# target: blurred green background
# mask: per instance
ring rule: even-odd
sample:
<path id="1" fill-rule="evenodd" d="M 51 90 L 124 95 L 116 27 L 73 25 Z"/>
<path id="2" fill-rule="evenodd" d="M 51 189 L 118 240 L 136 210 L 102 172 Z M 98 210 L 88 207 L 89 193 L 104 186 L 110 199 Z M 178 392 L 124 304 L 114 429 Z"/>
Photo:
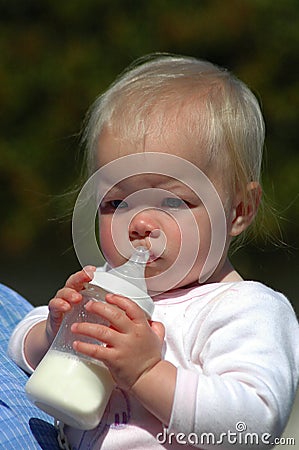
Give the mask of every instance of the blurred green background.
<path id="1" fill-rule="evenodd" d="M 267 136 L 264 169 L 264 188 L 269 201 L 276 212 L 277 221 L 270 215 L 265 216 L 269 238 L 260 238 L 235 252 L 232 258 L 236 266 L 245 278 L 257 279 L 285 293 L 299 312 L 298 273 L 299 175 L 299 76 L 299 5 L 298 0 L 94 0 L 54 0 L 32 1 L 1 0 L 0 7 L 0 115 L 0 184 L 1 211 L 0 232 L 1 257 L 0 266 L 0 282 L 11 286 L 35 304 L 47 303 L 69 274 L 80 268 L 72 247 L 71 230 L 71 215 L 75 194 L 69 194 L 79 188 L 82 166 L 82 152 L 79 147 L 79 134 L 85 113 L 97 95 L 107 87 L 117 74 L 136 58 L 153 51 L 174 52 L 203 58 L 228 68 L 249 85 L 261 101 L 267 127 Z M 276 236 L 275 244 L 269 236 Z"/>

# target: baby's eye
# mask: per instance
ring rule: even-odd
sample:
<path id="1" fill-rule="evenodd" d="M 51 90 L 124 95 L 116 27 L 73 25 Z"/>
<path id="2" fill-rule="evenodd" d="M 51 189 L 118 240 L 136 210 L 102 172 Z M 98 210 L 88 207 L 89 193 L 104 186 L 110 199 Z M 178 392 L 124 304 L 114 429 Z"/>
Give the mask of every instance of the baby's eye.
<path id="1" fill-rule="evenodd" d="M 170 208 L 177 209 L 185 205 L 185 202 L 179 198 L 175 197 L 168 197 L 170 198 L 165 198 L 162 203 L 162 206 Z"/>
<path id="2" fill-rule="evenodd" d="M 128 207 L 128 203 L 123 200 L 113 200 L 109 202 L 112 208 L 116 209 L 119 208 L 119 209 L 122 208 L 126 208 Z"/>

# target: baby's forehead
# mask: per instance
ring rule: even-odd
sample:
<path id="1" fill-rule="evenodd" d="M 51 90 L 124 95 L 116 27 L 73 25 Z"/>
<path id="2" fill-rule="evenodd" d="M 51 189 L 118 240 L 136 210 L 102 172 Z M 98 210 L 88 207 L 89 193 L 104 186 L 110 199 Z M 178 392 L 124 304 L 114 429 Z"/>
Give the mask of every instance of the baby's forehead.
<path id="1" fill-rule="evenodd" d="M 210 154 L 206 137 L 203 133 L 199 136 L 196 130 L 181 123 L 178 117 L 172 119 L 170 114 L 169 119 L 161 122 L 156 118 L 149 122 L 150 126 L 144 129 L 137 130 L 138 123 L 134 132 L 133 125 L 126 130 L 122 126 L 118 127 L 116 124 L 110 127 L 107 126 L 103 128 L 98 138 L 97 145 L 97 163 L 98 167 L 102 167 L 114 160 L 136 154 L 145 154 L 144 161 L 140 168 L 141 173 L 147 167 L 154 172 L 159 173 L 159 169 L 163 173 L 168 170 L 173 163 L 164 158 L 159 158 L 159 154 L 164 154 L 172 155 L 178 158 L 176 165 L 177 167 L 179 163 L 179 159 L 186 160 L 190 162 L 204 171 L 207 171 L 210 160 Z M 124 171 L 127 168 L 124 159 Z M 153 153 L 157 155 L 157 158 L 152 157 Z M 183 170 L 183 166 L 178 170 Z M 181 122 L 185 121 L 182 117 Z"/>

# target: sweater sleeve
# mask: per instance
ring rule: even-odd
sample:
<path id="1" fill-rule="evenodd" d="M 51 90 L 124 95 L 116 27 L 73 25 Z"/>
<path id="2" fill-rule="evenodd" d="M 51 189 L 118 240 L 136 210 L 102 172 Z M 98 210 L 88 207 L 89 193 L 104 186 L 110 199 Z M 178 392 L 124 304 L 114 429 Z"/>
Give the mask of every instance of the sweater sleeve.
<path id="1" fill-rule="evenodd" d="M 24 345 L 26 337 L 30 330 L 38 323 L 47 319 L 48 313 L 48 306 L 41 306 L 35 308 L 26 315 L 23 320 L 21 320 L 14 330 L 10 338 L 8 346 L 8 354 L 11 359 L 20 367 L 28 373 L 33 373 L 33 368 L 31 367 L 26 359 L 24 351 Z"/>
<path id="2" fill-rule="evenodd" d="M 209 434 L 210 444 L 214 441 L 224 449 L 236 449 L 236 444 L 228 433 L 235 433 L 239 448 L 247 448 L 243 439 L 246 433 L 250 433 L 250 439 L 254 435 L 258 442 L 253 448 L 269 448 L 276 437 L 282 433 L 290 414 L 296 391 L 299 373 L 299 329 L 296 317 L 288 301 L 281 295 L 257 283 L 241 283 L 242 287 L 223 296 L 198 315 L 189 316 L 190 321 L 185 338 L 185 348 L 194 363 L 194 369 L 179 367 L 172 414 L 168 432 L 183 433 L 187 436 L 193 433 L 198 437 Z M 199 441 L 199 447 L 203 449 L 214 447 L 207 444 L 208 437 L 205 442 Z"/>

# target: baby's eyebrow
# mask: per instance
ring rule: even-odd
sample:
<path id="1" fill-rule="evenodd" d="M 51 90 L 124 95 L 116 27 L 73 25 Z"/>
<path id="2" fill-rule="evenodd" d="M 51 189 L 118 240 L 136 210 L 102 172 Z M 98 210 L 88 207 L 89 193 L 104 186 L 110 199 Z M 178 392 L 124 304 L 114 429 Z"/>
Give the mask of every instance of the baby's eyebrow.
<path id="1" fill-rule="evenodd" d="M 144 189 L 154 189 L 164 190 L 166 195 L 168 193 L 179 197 L 190 196 L 195 196 L 194 191 L 190 187 L 183 183 L 179 180 L 173 179 L 155 180 L 155 183 L 149 183 L 150 179 L 140 181 L 140 179 L 137 181 L 129 178 L 113 186 L 108 190 L 108 186 L 104 198 L 110 199 L 121 198 Z"/>
<path id="2" fill-rule="evenodd" d="M 124 194 L 124 191 L 119 186 L 115 185 L 105 193 L 104 198 L 113 198 L 118 197 Z"/>
<path id="3" fill-rule="evenodd" d="M 178 196 L 178 197 L 186 195 L 195 195 L 194 191 L 188 186 L 178 181 L 175 183 L 166 183 L 163 187 L 161 184 L 160 188 L 170 192 Z"/>

